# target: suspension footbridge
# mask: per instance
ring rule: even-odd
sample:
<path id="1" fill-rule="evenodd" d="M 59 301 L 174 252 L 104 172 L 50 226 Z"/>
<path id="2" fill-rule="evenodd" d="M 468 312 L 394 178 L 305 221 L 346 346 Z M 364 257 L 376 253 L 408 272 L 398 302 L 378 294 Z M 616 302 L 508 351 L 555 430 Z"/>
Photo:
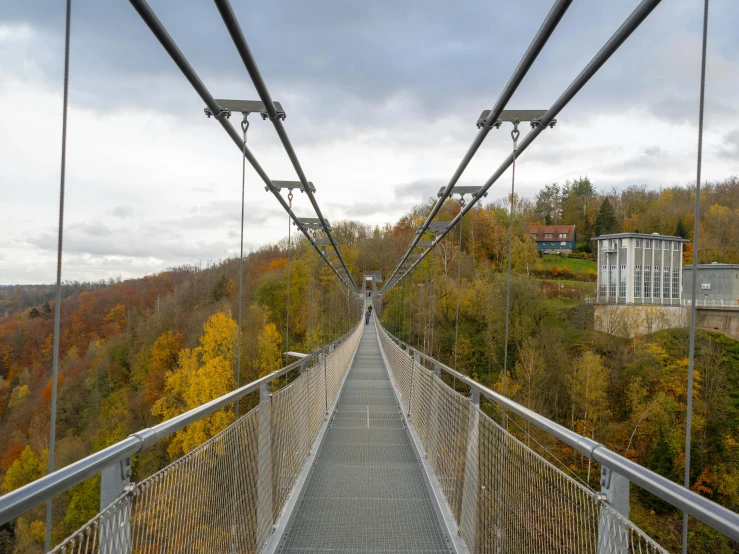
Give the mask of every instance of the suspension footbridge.
<path id="1" fill-rule="evenodd" d="M 48 503 L 47 533 L 53 497 L 99 474 L 101 478 L 100 513 L 63 541 L 46 549 L 60 553 L 285 552 L 517 553 L 532 552 L 614 554 L 667 551 L 628 518 L 631 487 L 643 489 L 683 512 L 739 543 L 739 515 L 567 428 L 507 398 L 504 364 L 503 393 L 497 392 L 392 335 L 382 323 L 383 298 L 412 272 L 453 229 L 461 229 L 464 216 L 509 168 L 513 168 L 510 211 L 515 212 L 515 162 L 540 134 L 553 127 L 560 112 L 661 2 L 643 0 L 550 107 L 542 110 L 509 110 L 507 104 L 572 2 L 556 0 L 492 109 L 481 112 L 475 138 L 396 267 L 380 289 L 375 278 L 356 283 L 286 132 L 284 106 L 273 100 L 228 0 L 214 1 L 259 96 L 259 100 L 220 100 L 212 95 L 145 0 L 129 1 L 205 104 L 205 113 L 222 127 L 240 151 L 243 165 L 250 164 L 292 221 L 345 289 L 357 323 L 347 334 L 308 354 L 292 353 L 299 359 L 250 383 L 242 384 L 237 364 L 235 390 L 59 469 L 53 465 L 60 299 L 57 295 L 49 474 L 0 498 L 0 523 L 7 522 L 42 503 Z M 234 423 L 140 483 L 133 480 L 133 460 L 141 452 L 228 406 L 236 406 Z M 299 180 L 273 181 L 246 145 L 251 113 L 272 124 Z M 512 152 L 480 187 L 458 187 L 458 180 L 490 132 L 504 125 L 511 127 Z M 564 465 L 513 430 L 521 423 L 581 454 L 601 469 L 600 489 L 594 490 Z M 293 190 L 306 194 L 315 214 L 300 218 L 292 208 Z M 461 209 L 452 221 L 435 220 L 443 203 L 458 194 Z M 60 284 L 64 196 L 63 160 L 60 205 L 58 280 Z M 248 396 L 259 396 L 252 408 L 239 412 L 240 403 Z M 71 2 L 67 2 L 67 76 Z M 520 131 L 526 123 L 532 128 L 519 142 Z M 240 133 L 230 120 L 241 114 Z M 692 350 L 687 390 L 692 390 Z M 243 212 L 242 208 L 241 262 L 243 267 Z M 242 207 L 246 185 L 242 177 Z M 65 133 L 67 85 L 65 77 Z"/>

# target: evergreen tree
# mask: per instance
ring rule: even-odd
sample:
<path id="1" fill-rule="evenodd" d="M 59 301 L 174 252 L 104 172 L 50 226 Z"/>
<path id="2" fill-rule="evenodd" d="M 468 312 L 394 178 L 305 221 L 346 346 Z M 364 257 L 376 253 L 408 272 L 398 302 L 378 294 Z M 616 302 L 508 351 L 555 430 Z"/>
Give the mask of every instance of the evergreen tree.
<path id="1" fill-rule="evenodd" d="M 686 239 L 688 239 L 688 233 L 682 218 L 680 218 L 677 223 L 676 228 L 674 232 L 674 236 L 677 236 Z"/>
<path id="2" fill-rule="evenodd" d="M 29 317 L 32 319 L 36 318 L 40 316 L 40 312 L 35 308 L 36 307 L 32 308 L 29 314 Z"/>
<path id="3" fill-rule="evenodd" d="M 608 198 L 606 198 L 601 204 L 595 220 L 595 232 L 599 235 L 609 233 L 614 231 L 616 227 L 616 223 L 615 212 Z"/>
<path id="4" fill-rule="evenodd" d="M 217 302 L 230 294 L 229 285 L 229 281 L 224 274 L 216 284 L 213 290 L 212 295 L 213 302 Z"/>

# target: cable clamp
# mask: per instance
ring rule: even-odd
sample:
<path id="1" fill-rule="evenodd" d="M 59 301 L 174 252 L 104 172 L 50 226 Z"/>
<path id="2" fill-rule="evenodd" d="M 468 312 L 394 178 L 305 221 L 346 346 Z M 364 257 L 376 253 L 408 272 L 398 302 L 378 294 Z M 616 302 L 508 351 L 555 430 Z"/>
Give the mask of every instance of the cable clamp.
<path id="1" fill-rule="evenodd" d="M 531 120 L 530 124 L 532 128 L 537 128 L 543 125 L 542 124 L 541 118 L 539 118 Z M 552 128 L 556 125 L 557 121 L 556 119 L 552 119 L 547 125 L 548 127 Z"/>
<path id="2" fill-rule="evenodd" d="M 206 107 L 204 110 L 205 115 L 209 118 L 214 117 L 217 119 L 225 118 L 226 120 L 230 119 L 232 111 L 228 110 L 222 110 L 216 114 L 211 109 Z"/>
<path id="3" fill-rule="evenodd" d="M 267 113 L 261 113 L 263 120 L 267 120 L 268 118 L 270 121 L 283 120 L 283 122 L 286 118 L 286 114 L 284 111 L 280 111 L 278 110 L 273 118 L 272 116 L 271 116 Z"/>

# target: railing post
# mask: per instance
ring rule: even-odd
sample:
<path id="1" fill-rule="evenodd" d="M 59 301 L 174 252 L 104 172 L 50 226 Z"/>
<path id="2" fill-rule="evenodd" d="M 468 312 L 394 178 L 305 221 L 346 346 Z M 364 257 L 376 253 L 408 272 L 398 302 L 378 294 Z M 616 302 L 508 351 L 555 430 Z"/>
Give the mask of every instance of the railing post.
<path id="1" fill-rule="evenodd" d="M 100 531 L 100 552 L 131 552 L 130 527 L 130 503 L 125 502 L 118 509 L 112 511 L 101 524 Z M 105 468 L 101 473 L 100 507 L 101 511 L 108 507 L 122 495 L 130 484 L 131 472 L 131 457 L 119 461 Z"/>
<path id="2" fill-rule="evenodd" d="M 409 348 L 409 354 L 412 360 L 410 382 L 409 390 L 408 407 L 408 417 L 410 421 L 411 415 L 412 402 L 414 379 L 415 365 L 420 362 L 420 355 L 417 351 L 413 351 Z"/>
<path id="3" fill-rule="evenodd" d="M 323 368 L 324 378 L 324 386 L 325 408 L 325 416 L 327 417 L 329 413 L 328 410 L 328 393 L 327 370 L 327 354 L 323 351 L 321 351 L 320 356 L 320 360 L 322 364 Z"/>
<path id="4" fill-rule="evenodd" d="M 463 488 L 462 507 L 460 522 L 460 531 L 468 547 L 468 552 L 476 552 L 478 494 L 479 488 L 479 461 L 478 456 L 480 389 L 471 385 L 470 392 L 470 398 L 467 439 Z"/>
<path id="5" fill-rule="evenodd" d="M 627 522 L 629 517 L 629 480 L 625 477 L 604 466 L 601 466 L 601 488 L 600 497 L 603 503 L 608 505 L 612 510 L 619 513 L 623 519 L 616 516 L 608 509 L 601 508 L 599 517 L 598 554 L 624 554 L 628 553 L 629 529 Z"/>
<path id="6" fill-rule="evenodd" d="M 439 380 L 432 379 L 431 396 L 431 440 L 428 441 L 428 445 L 426 448 L 426 456 L 432 459 L 435 454 L 435 449 L 433 452 L 431 448 L 438 443 L 439 415 L 440 415 L 439 400 L 439 386 L 444 386 L 440 379 L 441 372 L 441 368 L 438 362 L 434 361 L 434 374 Z"/>
<path id="7" fill-rule="evenodd" d="M 271 416 L 271 401 L 270 382 L 261 385 L 260 390 L 259 423 L 258 458 L 257 521 L 257 538 L 259 546 L 273 532 L 273 498 L 272 465 Z"/>

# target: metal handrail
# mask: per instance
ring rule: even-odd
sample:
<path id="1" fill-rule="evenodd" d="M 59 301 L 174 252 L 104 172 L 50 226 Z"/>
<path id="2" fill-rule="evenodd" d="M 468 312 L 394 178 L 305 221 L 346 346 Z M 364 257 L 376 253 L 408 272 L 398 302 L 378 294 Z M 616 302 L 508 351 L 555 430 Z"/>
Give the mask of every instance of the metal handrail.
<path id="1" fill-rule="evenodd" d="M 147 448 L 166 437 L 259 389 L 273 380 L 317 359 L 331 347 L 335 347 L 346 340 L 357 327 L 356 324 L 351 330 L 338 339 L 313 351 L 307 356 L 220 397 L 182 414 L 154 426 L 134 433 L 125 439 L 0 497 L 0 526 L 39 504 L 93 476 L 113 464 L 118 463 Z"/>
<path id="2" fill-rule="evenodd" d="M 584 455 L 626 478 L 637 485 L 722 533 L 733 540 L 739 541 L 739 514 L 732 511 L 614 452 L 598 442 L 578 434 L 555 422 L 515 402 L 414 348 L 391 334 L 380 323 L 379 328 L 392 340 L 411 355 L 415 354 L 470 387 L 471 394 L 478 393 L 577 450 Z"/>

